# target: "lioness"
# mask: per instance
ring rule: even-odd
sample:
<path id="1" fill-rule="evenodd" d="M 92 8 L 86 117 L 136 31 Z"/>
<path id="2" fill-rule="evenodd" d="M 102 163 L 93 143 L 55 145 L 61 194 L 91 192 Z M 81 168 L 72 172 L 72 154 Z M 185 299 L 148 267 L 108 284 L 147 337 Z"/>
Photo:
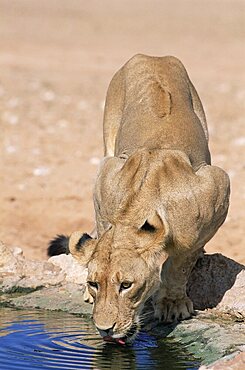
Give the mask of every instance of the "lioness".
<path id="1" fill-rule="evenodd" d="M 211 164 L 208 142 L 208 131 L 203 107 L 182 63 L 174 57 L 152 57 L 144 55 L 135 55 L 116 73 L 111 82 L 107 94 L 104 117 L 104 151 L 105 157 L 100 168 L 94 191 L 94 201 L 97 229 L 97 239 L 92 239 L 89 235 L 76 232 L 68 239 L 61 237 L 51 242 L 49 254 L 56 254 L 56 249 L 60 247 L 60 252 L 68 250 L 84 265 L 88 267 L 88 291 L 94 302 L 93 321 L 104 339 L 125 343 L 133 340 L 140 326 L 142 308 L 147 299 L 152 297 L 155 315 L 160 321 L 168 322 L 189 318 L 193 312 L 193 304 L 186 294 L 186 284 L 190 273 L 205 244 L 211 239 L 226 218 L 229 202 L 229 178 L 223 170 Z"/>

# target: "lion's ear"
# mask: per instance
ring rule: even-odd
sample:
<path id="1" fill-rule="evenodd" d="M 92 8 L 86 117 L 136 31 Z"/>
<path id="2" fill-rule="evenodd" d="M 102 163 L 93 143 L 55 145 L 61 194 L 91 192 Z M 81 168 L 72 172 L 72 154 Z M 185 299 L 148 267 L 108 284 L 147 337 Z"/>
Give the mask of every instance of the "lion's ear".
<path id="1" fill-rule="evenodd" d="M 163 228 L 163 223 L 160 217 L 157 213 L 158 212 L 154 212 L 153 214 L 148 217 L 147 218 L 144 223 L 140 228 L 143 232 L 144 231 L 148 232 L 153 233 Z"/>
<path id="2" fill-rule="evenodd" d="M 155 211 L 148 215 L 148 216 L 144 223 L 143 223 L 139 229 L 141 235 L 142 232 L 142 242 L 140 239 L 137 241 L 138 245 L 137 249 L 142 258 L 148 263 L 146 264 L 152 265 L 156 264 L 156 260 L 159 260 L 159 257 L 163 255 L 166 251 L 166 245 L 169 238 L 169 227 L 164 214 L 163 216 L 160 212 Z"/>
<path id="3" fill-rule="evenodd" d="M 81 264 L 86 266 L 91 258 L 94 251 L 95 245 L 94 241 L 91 237 L 91 236 L 85 233 L 81 233 L 80 231 L 77 231 L 72 233 L 69 239 L 69 250 L 73 257 L 75 257 Z"/>
<path id="4" fill-rule="evenodd" d="M 144 222 L 140 227 L 140 230 L 143 231 L 147 232 L 149 234 L 156 234 L 157 236 L 157 233 L 160 238 L 166 238 L 167 234 L 169 233 L 169 229 L 165 216 L 161 215 L 161 212 L 159 212 L 155 211 L 148 215 L 148 216 Z"/>

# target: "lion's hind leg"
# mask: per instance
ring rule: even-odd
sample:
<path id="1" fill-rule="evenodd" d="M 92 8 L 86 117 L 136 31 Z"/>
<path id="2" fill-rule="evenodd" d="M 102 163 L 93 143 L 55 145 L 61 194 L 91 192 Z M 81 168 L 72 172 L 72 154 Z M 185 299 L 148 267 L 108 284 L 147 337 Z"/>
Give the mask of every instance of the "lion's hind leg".
<path id="1" fill-rule="evenodd" d="M 187 295 L 186 292 L 186 285 L 191 272 L 198 258 L 202 252 L 202 248 L 196 251 L 187 255 L 170 256 L 163 265 L 161 275 L 161 283 L 160 288 L 153 297 L 154 315 L 160 322 L 170 323 L 190 318 L 194 314 L 193 303 Z"/>

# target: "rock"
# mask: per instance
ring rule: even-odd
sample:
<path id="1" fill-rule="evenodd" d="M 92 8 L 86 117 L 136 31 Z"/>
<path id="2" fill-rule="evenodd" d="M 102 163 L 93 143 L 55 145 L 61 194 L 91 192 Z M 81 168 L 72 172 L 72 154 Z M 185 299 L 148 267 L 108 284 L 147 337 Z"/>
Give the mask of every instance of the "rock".
<path id="1" fill-rule="evenodd" d="M 63 254 L 63 255 L 54 256 L 49 258 L 48 262 L 54 264 L 52 265 L 58 266 L 65 275 L 65 280 L 67 283 L 84 284 L 86 283 L 87 273 L 87 269 L 79 264 L 71 255 L 67 255 Z"/>
<path id="2" fill-rule="evenodd" d="M 92 305 L 84 302 L 83 297 L 84 290 L 84 286 L 79 286 L 75 284 L 70 283 L 59 286 L 50 287 L 43 289 L 27 294 L 14 298 L 9 297 L 5 299 L 7 306 L 22 308 L 38 308 L 50 310 L 56 310 L 63 311 L 75 314 L 80 314 L 87 315 L 91 316 L 92 310 Z"/>
<path id="3" fill-rule="evenodd" d="M 242 270 L 237 276 L 236 280 L 232 288 L 232 289 L 227 290 L 223 297 L 221 301 L 215 309 L 215 310 L 233 315 L 234 315 L 239 318 L 245 318 L 245 270 Z"/>
<path id="4" fill-rule="evenodd" d="M 64 281 L 65 275 L 57 265 L 44 261 L 30 261 L 25 259 L 20 248 L 6 248 L 2 242 L 0 245 L 0 292 L 5 293 L 12 293 L 18 291 L 27 291 L 40 288 L 40 287 L 59 284 Z"/>
<path id="5" fill-rule="evenodd" d="M 10 294 L 15 292 L 18 291 L 19 283 L 21 279 L 21 277 L 17 275 L 16 276 L 10 275 L 12 276 L 4 276 L 4 279 L 3 279 L 0 274 L 0 295 L 3 294 Z"/>
<path id="6" fill-rule="evenodd" d="M 160 338 L 166 337 L 176 339 L 182 343 L 189 352 L 194 353 L 197 358 L 202 358 L 204 365 L 209 364 L 221 358 L 229 353 L 232 353 L 237 350 L 244 350 L 245 336 L 245 323 L 235 323 L 231 320 L 224 320 L 213 316 L 212 312 L 199 313 L 197 316 L 189 320 L 184 321 L 178 324 L 166 325 L 159 325 L 152 329 L 151 333 Z"/>
<path id="7" fill-rule="evenodd" d="M 187 288 L 187 292 L 194 304 L 194 308 L 198 310 L 202 310 L 215 307 L 220 303 L 220 308 L 224 307 L 223 303 L 221 303 L 224 298 L 226 303 L 230 299 L 231 306 L 233 301 L 229 297 L 235 297 L 239 291 L 239 295 L 236 298 L 236 304 L 233 308 L 233 314 L 240 316 L 241 311 L 244 318 L 245 316 L 244 308 L 245 284 L 244 266 L 220 254 L 205 255 L 206 254 L 198 260 L 196 265 L 191 274 Z M 227 298 L 223 297 L 227 291 Z M 234 283 L 238 280 L 236 284 Z"/>
<path id="8" fill-rule="evenodd" d="M 208 366 L 202 366 L 198 369 L 201 370 L 243 370 L 245 367 L 245 352 L 235 351 L 237 352 L 235 352 L 220 359 Z"/>
<path id="9" fill-rule="evenodd" d="M 22 274 L 24 259 L 22 251 L 20 248 L 7 248 L 4 244 L 4 243 L 0 241 L 0 276 L 7 276 L 13 274 L 22 275 Z"/>
<path id="10" fill-rule="evenodd" d="M 24 258 L 22 250 L 19 248 L 6 248 L 2 242 L 0 245 L 0 290 L 5 293 L 12 292 L 21 288 L 29 288 L 33 289 L 45 286 L 55 285 L 63 283 L 67 283 L 84 284 L 86 281 L 87 273 L 87 269 L 79 264 L 71 255 L 61 255 L 52 257 L 47 261 L 31 261 Z"/>
<path id="11" fill-rule="evenodd" d="M 63 282 L 65 278 L 64 274 L 59 267 L 45 261 L 26 261 L 24 265 L 23 271 L 24 275 L 18 284 L 21 287 L 26 287 L 37 288 L 42 286 L 46 287 L 59 284 Z"/>

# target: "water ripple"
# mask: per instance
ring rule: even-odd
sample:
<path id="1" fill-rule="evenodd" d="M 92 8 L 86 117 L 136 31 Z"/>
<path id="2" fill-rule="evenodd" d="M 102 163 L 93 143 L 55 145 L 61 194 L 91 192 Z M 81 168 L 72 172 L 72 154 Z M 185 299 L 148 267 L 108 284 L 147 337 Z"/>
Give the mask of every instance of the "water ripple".
<path id="1" fill-rule="evenodd" d="M 54 369 L 65 370 L 88 369 L 102 370 L 107 369 L 145 369 L 164 369 L 168 370 L 198 369 L 199 363 L 179 345 L 168 340 L 156 341 L 156 339 L 143 332 L 132 347 L 104 343 L 98 334 L 91 321 L 80 317 L 59 312 L 35 311 L 24 311 L 2 308 L 0 312 L 0 370 L 7 370 Z"/>

